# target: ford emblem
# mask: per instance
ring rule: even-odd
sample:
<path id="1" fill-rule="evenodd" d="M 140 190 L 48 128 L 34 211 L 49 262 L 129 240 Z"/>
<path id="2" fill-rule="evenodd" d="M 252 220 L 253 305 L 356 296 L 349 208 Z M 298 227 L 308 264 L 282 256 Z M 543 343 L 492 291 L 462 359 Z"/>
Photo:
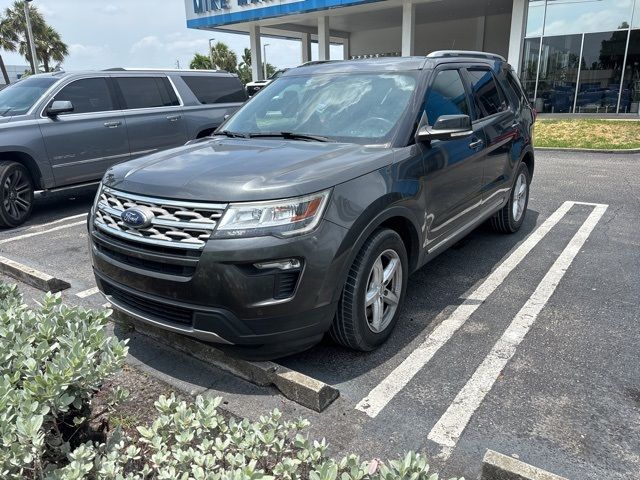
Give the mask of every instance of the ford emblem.
<path id="1" fill-rule="evenodd" d="M 138 229 L 145 228 L 151 225 L 154 215 L 153 211 L 147 207 L 142 206 L 140 207 L 134 207 L 126 209 L 122 214 L 121 218 L 124 224 L 129 227 Z"/>

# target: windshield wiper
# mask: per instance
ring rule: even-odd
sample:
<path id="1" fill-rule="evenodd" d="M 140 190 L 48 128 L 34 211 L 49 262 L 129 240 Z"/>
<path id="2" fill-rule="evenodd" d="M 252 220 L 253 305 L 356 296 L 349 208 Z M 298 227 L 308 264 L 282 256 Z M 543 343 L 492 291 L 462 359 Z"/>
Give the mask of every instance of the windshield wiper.
<path id="1" fill-rule="evenodd" d="M 250 136 L 246 134 L 227 130 L 222 130 L 224 131 L 215 132 L 216 135 L 221 134 L 219 135 L 224 135 L 231 138 L 250 138 Z"/>
<path id="2" fill-rule="evenodd" d="M 254 133 L 248 134 L 250 138 L 273 137 L 280 137 L 285 139 L 300 140 L 308 140 L 320 142 L 329 142 L 333 141 L 329 138 L 324 136 L 299 133 L 283 131 L 283 132 Z"/>

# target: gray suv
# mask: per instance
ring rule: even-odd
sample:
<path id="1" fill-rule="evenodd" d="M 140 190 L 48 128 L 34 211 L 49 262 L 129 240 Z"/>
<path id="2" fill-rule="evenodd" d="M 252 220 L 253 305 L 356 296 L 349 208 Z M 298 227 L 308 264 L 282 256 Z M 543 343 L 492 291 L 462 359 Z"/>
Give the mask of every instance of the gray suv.
<path id="1" fill-rule="evenodd" d="M 258 358 L 273 358 L 308 348 L 328 332 L 338 344 L 368 352 L 385 342 L 398 320 L 410 275 L 487 220 L 498 232 L 515 233 L 525 221 L 531 181 L 534 172 L 533 127 L 535 114 L 512 68 L 500 57 L 486 53 L 445 51 L 422 57 L 384 58 L 315 64 L 289 70 L 246 103 L 211 136 L 180 148 L 119 164 L 107 171 L 89 220 L 93 266 L 98 286 L 117 311 L 144 323 L 216 343 L 237 354 Z"/>
<path id="2" fill-rule="evenodd" d="M 108 168 L 116 163 L 185 144 L 189 140 L 207 136 L 246 100 L 246 94 L 237 76 L 224 72 L 202 71 L 166 71 L 113 69 L 105 71 L 77 73 L 56 72 L 29 77 L 14 84 L 0 92 L 0 226 L 13 227 L 22 224 L 32 212 L 34 190 L 49 190 L 97 182 Z"/>

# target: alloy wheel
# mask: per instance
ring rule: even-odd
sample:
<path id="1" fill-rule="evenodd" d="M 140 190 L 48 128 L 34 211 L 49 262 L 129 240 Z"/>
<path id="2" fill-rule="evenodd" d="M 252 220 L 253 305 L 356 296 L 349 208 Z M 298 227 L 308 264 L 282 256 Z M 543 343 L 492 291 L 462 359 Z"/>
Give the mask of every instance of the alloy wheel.
<path id="1" fill-rule="evenodd" d="M 403 277 L 402 272 L 402 264 L 398 253 L 390 248 L 381 253 L 374 263 L 368 277 L 365 299 L 365 313 L 368 327 L 372 332 L 377 333 L 384 331 L 391 322 L 398 307 L 402 290 Z"/>
<path id="2" fill-rule="evenodd" d="M 527 201 L 527 196 L 528 188 L 527 181 L 525 173 L 520 173 L 517 179 L 516 184 L 513 190 L 512 197 L 512 213 L 514 221 L 517 222 L 520 220 L 524 212 Z"/>
<path id="3" fill-rule="evenodd" d="M 31 186 L 29 180 L 19 169 L 14 169 L 6 178 L 3 185 L 3 204 L 6 214 L 16 221 L 20 221 L 29 212 L 31 205 Z"/>

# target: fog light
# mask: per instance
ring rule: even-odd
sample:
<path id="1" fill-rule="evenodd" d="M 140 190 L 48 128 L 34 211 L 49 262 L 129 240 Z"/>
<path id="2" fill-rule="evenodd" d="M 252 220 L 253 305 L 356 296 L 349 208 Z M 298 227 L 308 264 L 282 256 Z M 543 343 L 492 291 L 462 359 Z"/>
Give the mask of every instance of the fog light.
<path id="1" fill-rule="evenodd" d="M 298 269 L 301 267 L 301 263 L 299 259 L 282 259 L 284 260 L 279 260 L 254 264 L 255 267 L 262 270 L 276 269 L 283 270 L 289 270 Z"/>

